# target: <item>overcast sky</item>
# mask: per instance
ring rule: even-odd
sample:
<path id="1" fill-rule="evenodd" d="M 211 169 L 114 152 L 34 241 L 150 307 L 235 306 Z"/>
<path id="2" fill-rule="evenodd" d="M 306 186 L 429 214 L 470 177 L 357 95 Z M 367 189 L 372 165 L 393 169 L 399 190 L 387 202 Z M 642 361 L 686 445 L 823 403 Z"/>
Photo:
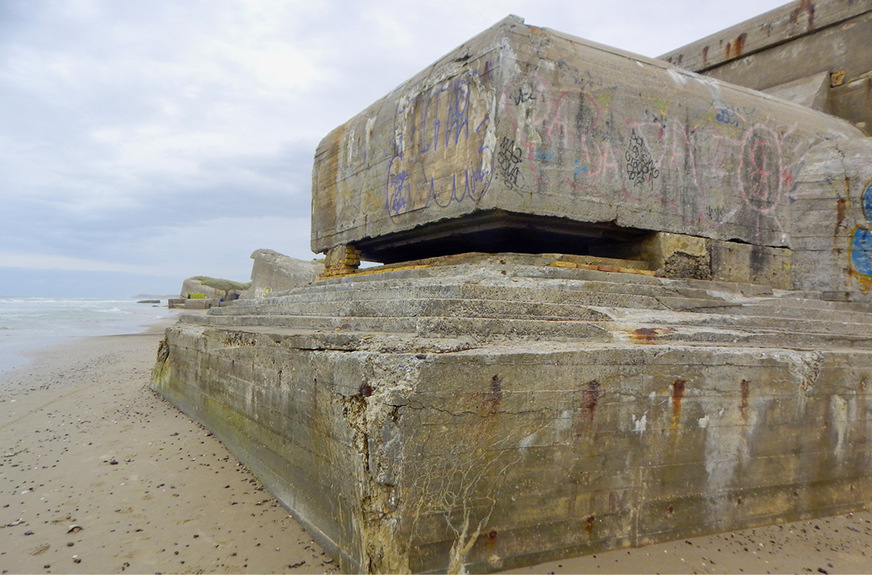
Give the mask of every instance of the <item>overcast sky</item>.
<path id="1" fill-rule="evenodd" d="M 249 281 L 252 250 L 265 247 L 297 258 L 310 259 L 309 230 L 312 158 L 319 139 L 452 49 L 511 13 L 525 18 L 527 24 L 546 27 L 649 56 L 656 56 L 784 4 L 783 0 L 734 0 L 728 4 L 690 0 L 450 0 L 401 2 L 394 0 L 0 0 L 0 296 L 104 297 L 178 293 L 184 278 L 200 274 Z"/>

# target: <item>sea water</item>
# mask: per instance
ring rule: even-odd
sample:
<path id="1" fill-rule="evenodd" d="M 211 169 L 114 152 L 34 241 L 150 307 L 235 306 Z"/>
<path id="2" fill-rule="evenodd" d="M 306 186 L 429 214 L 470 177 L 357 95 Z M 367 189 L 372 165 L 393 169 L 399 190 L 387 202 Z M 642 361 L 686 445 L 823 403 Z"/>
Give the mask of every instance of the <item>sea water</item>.
<path id="1" fill-rule="evenodd" d="M 152 323 L 167 317 L 174 317 L 177 311 L 168 309 L 164 299 L 161 304 L 139 303 L 135 300 L 15 298 L 0 298 L 0 372 L 20 367 L 28 363 L 27 354 L 80 337 L 115 335 L 141 333 Z"/>

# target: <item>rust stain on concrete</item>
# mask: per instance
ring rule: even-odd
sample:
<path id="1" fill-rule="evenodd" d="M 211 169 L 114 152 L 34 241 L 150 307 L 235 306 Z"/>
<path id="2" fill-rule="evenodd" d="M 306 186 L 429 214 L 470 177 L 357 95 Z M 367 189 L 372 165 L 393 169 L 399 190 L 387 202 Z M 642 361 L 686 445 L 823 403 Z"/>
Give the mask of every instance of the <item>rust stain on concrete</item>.
<path id="1" fill-rule="evenodd" d="M 747 410 L 749 403 L 750 387 L 750 383 L 747 379 L 742 379 L 740 383 L 740 392 L 741 396 L 740 411 L 743 419 L 747 419 Z"/>
<path id="2" fill-rule="evenodd" d="M 586 424 L 588 427 L 592 427 L 596 411 L 597 405 L 599 400 L 604 394 L 598 381 L 592 380 L 586 384 L 586 388 L 582 391 L 581 406 L 587 413 L 587 417 L 582 419 L 582 424 Z"/>
<path id="3" fill-rule="evenodd" d="M 496 374 L 491 379 L 488 390 L 482 394 L 483 396 L 481 406 L 482 411 L 488 414 L 493 414 L 498 412 L 503 396 L 502 384 L 503 378 Z"/>
<path id="4" fill-rule="evenodd" d="M 801 0 L 798 7 L 791 12 L 790 18 L 791 24 L 796 25 L 799 21 L 804 12 L 807 18 L 807 22 L 806 31 L 811 31 L 814 27 L 815 5 L 811 0 Z"/>
<path id="5" fill-rule="evenodd" d="M 631 332 L 631 338 L 641 343 L 649 344 L 654 342 L 659 336 L 670 334 L 676 331 L 674 328 L 637 328 Z"/>
<path id="6" fill-rule="evenodd" d="M 672 385 L 672 427 L 677 427 L 680 422 L 683 396 L 685 391 L 686 381 L 682 379 L 676 379 Z"/>
<path id="7" fill-rule="evenodd" d="M 742 33 L 736 38 L 735 43 L 735 56 L 737 57 L 741 56 L 744 50 L 745 43 L 747 39 L 747 33 Z"/>

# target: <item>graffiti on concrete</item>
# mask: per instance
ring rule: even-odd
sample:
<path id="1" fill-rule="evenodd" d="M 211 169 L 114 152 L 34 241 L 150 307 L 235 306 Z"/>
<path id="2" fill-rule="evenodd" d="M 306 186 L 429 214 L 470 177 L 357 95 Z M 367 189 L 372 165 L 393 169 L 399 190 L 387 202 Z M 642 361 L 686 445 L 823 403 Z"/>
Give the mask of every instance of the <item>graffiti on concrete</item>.
<path id="1" fill-rule="evenodd" d="M 782 156 L 778 134 L 764 125 L 758 124 L 745 131 L 742 141 L 738 167 L 738 187 L 743 199 L 750 208 L 764 214 L 771 213 L 777 206 L 783 192 L 783 179 Z"/>
<path id="2" fill-rule="evenodd" d="M 870 181 L 864 189 L 861 199 L 861 204 L 863 213 L 865 220 L 864 224 L 856 227 L 853 233 L 851 245 L 851 267 L 854 272 L 863 276 L 868 276 L 872 277 L 872 181 Z"/>
<path id="3" fill-rule="evenodd" d="M 507 137 L 503 137 L 499 146 L 498 163 L 503 179 L 508 189 L 515 189 L 518 185 L 518 180 L 520 172 L 519 165 L 522 160 L 523 150 L 515 145 L 515 140 L 510 141 Z"/>
<path id="4" fill-rule="evenodd" d="M 571 81 L 569 88 L 564 88 L 543 77 L 530 74 L 507 87 L 501 97 L 501 111 L 505 111 L 517 137 L 516 145 L 522 149 L 525 157 L 522 174 L 529 174 L 530 178 L 524 182 L 541 186 L 566 185 L 573 190 L 605 195 L 606 191 L 599 188 L 601 182 L 621 177 L 623 152 L 613 150 L 609 122 L 601 120 L 602 107 L 608 107 L 614 89 L 589 93 L 581 90 L 581 82 Z M 573 171 L 567 175 L 564 163 L 557 161 L 563 151 L 570 151 Z"/>
<path id="5" fill-rule="evenodd" d="M 643 139 L 633 130 L 625 153 L 627 176 L 631 182 L 637 185 L 649 184 L 653 189 L 653 182 L 659 175 L 659 171 Z"/>
<path id="6" fill-rule="evenodd" d="M 754 107 L 744 107 L 732 106 L 728 104 L 721 99 L 715 99 L 712 103 L 714 117 L 715 121 L 735 127 L 739 127 L 746 123 L 749 117 L 753 115 L 756 111 Z"/>
<path id="7" fill-rule="evenodd" d="M 732 104 L 718 97 L 692 115 L 676 116 L 668 100 L 655 102 L 640 118 L 615 118 L 613 110 L 633 108 L 621 104 L 622 93 L 614 87 L 594 88 L 581 72 L 564 69 L 558 80 L 530 74 L 507 86 L 500 96 L 500 112 L 505 112 L 516 139 L 514 145 L 524 151 L 523 162 L 508 163 L 508 156 L 500 152 L 499 165 L 504 172 L 511 169 L 510 190 L 520 183 L 542 189 L 566 189 L 585 197 L 659 204 L 662 214 L 711 230 L 743 218 L 751 218 L 755 226 L 783 232 L 777 217 L 782 198 L 792 190 L 798 143 L 791 140 L 792 128 L 775 129 L 759 116 L 755 108 Z M 738 189 L 739 197 L 730 204 L 723 193 L 724 189 Z"/>
<path id="8" fill-rule="evenodd" d="M 486 193 L 492 177 L 494 154 L 492 119 L 494 115 L 492 99 L 488 98 L 490 61 L 478 68 L 468 67 L 455 77 L 448 79 L 434 79 L 430 90 L 422 90 L 419 83 L 414 88 L 414 95 L 400 98 L 394 116 L 394 127 L 391 145 L 392 156 L 389 162 L 386 183 L 386 207 L 391 217 L 398 217 L 405 213 L 433 205 L 442 207 L 469 199 L 476 202 Z"/>

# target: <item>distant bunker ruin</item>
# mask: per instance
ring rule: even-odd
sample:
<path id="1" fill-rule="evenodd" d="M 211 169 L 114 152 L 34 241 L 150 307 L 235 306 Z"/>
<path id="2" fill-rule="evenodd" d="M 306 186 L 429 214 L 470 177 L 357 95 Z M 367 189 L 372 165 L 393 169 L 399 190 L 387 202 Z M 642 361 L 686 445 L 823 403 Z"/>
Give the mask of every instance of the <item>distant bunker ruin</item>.
<path id="1" fill-rule="evenodd" d="M 217 434 L 348 572 L 488 572 L 573 555 L 867 508 L 872 494 L 872 313 L 872 147 L 857 118 L 841 119 L 818 110 L 543 28 L 510 17 L 461 46 L 329 134 L 317 149 L 313 172 L 312 249 L 328 255 L 319 280 L 280 292 L 259 279 L 260 295 L 183 319 L 167 331 L 153 375 L 154 388 Z M 862 17 L 872 5 L 817 2 L 819 23 Z M 792 6 L 764 15 L 773 31 L 789 19 Z M 360 270 L 360 258 L 385 264 Z"/>

